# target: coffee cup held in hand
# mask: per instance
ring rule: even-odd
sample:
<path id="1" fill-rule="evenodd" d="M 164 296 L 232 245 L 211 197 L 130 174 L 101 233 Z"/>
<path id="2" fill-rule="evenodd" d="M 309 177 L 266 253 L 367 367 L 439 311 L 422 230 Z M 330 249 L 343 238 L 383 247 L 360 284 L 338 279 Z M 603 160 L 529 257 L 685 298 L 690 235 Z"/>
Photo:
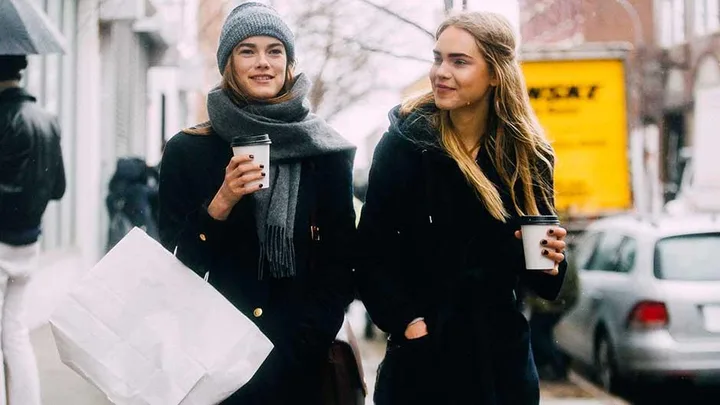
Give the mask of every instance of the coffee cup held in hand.
<path id="1" fill-rule="evenodd" d="M 254 155 L 254 163 L 264 166 L 263 172 L 267 175 L 260 180 L 251 182 L 245 186 L 254 186 L 262 183 L 262 189 L 269 188 L 270 170 L 270 148 L 271 140 L 267 134 L 252 136 L 238 136 L 234 137 L 231 144 L 234 156 L 243 155 Z"/>
<path id="2" fill-rule="evenodd" d="M 542 255 L 542 251 L 546 248 L 541 244 L 542 240 L 556 237 L 548 235 L 548 231 L 552 228 L 559 225 L 558 217 L 553 215 L 543 215 L 541 216 L 524 216 L 520 218 L 520 222 L 522 235 L 522 240 L 526 265 L 527 270 L 552 270 L 556 264 L 554 260 Z"/>

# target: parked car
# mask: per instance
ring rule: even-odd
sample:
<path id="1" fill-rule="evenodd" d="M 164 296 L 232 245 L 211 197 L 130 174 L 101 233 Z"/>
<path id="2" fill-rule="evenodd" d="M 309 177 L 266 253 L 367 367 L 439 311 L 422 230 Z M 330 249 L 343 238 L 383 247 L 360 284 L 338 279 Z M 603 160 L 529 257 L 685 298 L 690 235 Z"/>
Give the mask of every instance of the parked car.
<path id="1" fill-rule="evenodd" d="M 555 336 L 561 350 L 574 359 L 594 367 L 599 381 L 607 390 L 614 391 L 628 381 L 639 379 L 654 381 L 681 378 L 691 380 L 699 384 L 720 384 L 720 214 L 693 214 L 678 216 L 665 216 L 652 220 L 629 216 L 601 219 L 592 224 L 575 242 L 574 256 L 579 270 L 581 294 L 577 303 L 556 327 Z"/>

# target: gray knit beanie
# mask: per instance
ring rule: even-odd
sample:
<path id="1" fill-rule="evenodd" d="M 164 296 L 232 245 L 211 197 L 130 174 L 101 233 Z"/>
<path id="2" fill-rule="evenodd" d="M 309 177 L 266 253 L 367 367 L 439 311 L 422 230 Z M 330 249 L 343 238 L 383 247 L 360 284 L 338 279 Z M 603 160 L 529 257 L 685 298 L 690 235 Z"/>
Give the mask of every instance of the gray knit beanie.
<path id="1" fill-rule="evenodd" d="M 254 2 L 246 2 L 234 8 L 227 18 L 222 28 L 217 53 L 217 60 L 219 69 L 222 74 L 234 47 L 243 40 L 255 36 L 268 36 L 276 38 L 282 42 L 285 47 L 289 65 L 295 62 L 294 46 L 294 35 L 275 9 L 262 3 Z"/>

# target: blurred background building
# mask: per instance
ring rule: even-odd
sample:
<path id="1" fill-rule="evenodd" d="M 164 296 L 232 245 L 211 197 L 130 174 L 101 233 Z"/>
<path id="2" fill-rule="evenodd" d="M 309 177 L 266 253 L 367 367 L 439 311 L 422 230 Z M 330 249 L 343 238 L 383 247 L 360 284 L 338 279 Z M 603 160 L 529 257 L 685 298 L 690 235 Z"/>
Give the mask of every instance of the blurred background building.
<path id="1" fill-rule="evenodd" d="M 194 79 L 194 61 L 187 59 L 195 54 L 197 44 L 195 30 L 198 8 L 197 0 L 31 0 L 41 7 L 64 35 L 68 44 L 68 52 L 63 55 L 31 56 L 24 80 L 29 91 L 36 96 L 41 105 L 58 116 L 62 130 L 62 143 L 68 179 L 68 192 L 61 202 L 52 202 L 46 212 L 42 242 L 44 251 L 63 250 L 79 256 L 88 263 L 94 263 L 104 252 L 107 229 L 107 215 L 104 204 L 108 180 L 114 171 L 117 157 L 140 156 L 152 165 L 158 164 L 165 139 L 186 124 L 196 105 L 190 96 L 202 83 Z"/>
<path id="2" fill-rule="evenodd" d="M 658 135 L 649 147 L 658 151 L 658 170 L 663 186 L 664 201 L 672 199 L 678 191 L 695 130 L 694 115 L 699 90 L 720 86 L 720 66 L 717 59 L 720 54 L 720 6 L 717 0 L 520 0 L 520 25 L 523 44 L 533 45 L 552 44 L 577 44 L 585 42 L 626 41 L 634 45 L 635 50 L 630 62 L 633 115 L 630 121 L 638 126 L 655 126 Z"/>
<path id="3" fill-rule="evenodd" d="M 717 140 L 717 130 L 712 130 L 713 134 L 706 133 L 708 126 L 696 122 L 695 114 L 699 109 L 712 108 L 707 103 L 713 103 L 712 98 L 700 97 L 702 92 L 711 92 L 720 88 L 720 67 L 719 63 L 720 51 L 720 13 L 718 1 L 708 0 L 663 0 L 658 2 L 657 23 L 660 28 L 660 43 L 663 49 L 661 64 L 664 69 L 665 77 L 663 99 L 663 149 L 666 153 L 664 176 L 667 198 L 672 198 L 677 191 L 686 157 L 686 152 L 700 137 L 711 136 Z M 712 128 L 716 128 L 716 124 L 708 123 Z"/>
<path id="4" fill-rule="evenodd" d="M 151 165 L 158 164 L 165 141 L 181 128 L 206 120 L 205 93 L 220 80 L 215 58 L 216 42 L 226 14 L 241 0 L 31 0 L 41 7 L 66 37 L 70 49 L 66 55 L 32 56 L 24 83 L 44 107 L 58 115 L 63 131 L 63 145 L 68 173 L 69 191 L 61 202 L 53 202 L 46 212 L 44 250 L 62 249 L 75 251 L 93 264 L 104 252 L 107 224 L 104 200 L 108 181 L 119 157 L 140 156 Z M 419 8 L 412 2 L 392 2 L 388 4 L 428 28 L 426 34 L 380 12 L 386 30 L 410 29 L 406 35 L 392 35 L 392 40 L 407 40 L 384 50 L 378 38 L 367 37 L 363 52 L 372 52 L 378 63 L 321 78 L 334 83 L 344 75 L 356 75 L 356 82 L 382 77 L 375 85 L 383 95 L 378 98 L 367 96 L 329 121 L 359 146 L 356 164 L 362 176 L 368 169 L 374 146 L 387 125 L 386 111 L 401 99 L 428 87 L 426 72 L 431 62 L 429 52 L 433 29 L 448 10 L 520 9 L 518 27 L 524 45 L 575 44 L 590 42 L 625 41 L 634 45 L 628 77 L 633 139 L 640 139 L 641 160 L 652 154 L 666 200 L 677 194 L 688 150 L 696 136 L 694 117 L 699 103 L 712 102 L 712 97 L 698 98 L 699 91 L 720 87 L 719 45 L 720 19 L 717 0 L 520 0 L 511 8 L 506 1 L 436 1 Z M 267 0 L 291 17 L 300 34 L 299 42 L 311 71 L 316 49 L 302 41 L 302 19 L 313 4 L 325 7 L 327 16 L 336 2 L 345 13 L 374 12 L 360 1 L 342 2 L 314 0 L 301 4 L 284 0 Z M 357 36 L 348 30 L 351 40 L 339 38 L 351 58 Z M 333 55 L 332 66 L 344 67 L 348 55 Z M 345 100 L 329 98 L 326 107 Z M 387 56 L 400 47 L 405 55 Z M 365 78 L 360 72 L 381 72 Z M 378 34 L 385 42 L 391 37 Z"/>

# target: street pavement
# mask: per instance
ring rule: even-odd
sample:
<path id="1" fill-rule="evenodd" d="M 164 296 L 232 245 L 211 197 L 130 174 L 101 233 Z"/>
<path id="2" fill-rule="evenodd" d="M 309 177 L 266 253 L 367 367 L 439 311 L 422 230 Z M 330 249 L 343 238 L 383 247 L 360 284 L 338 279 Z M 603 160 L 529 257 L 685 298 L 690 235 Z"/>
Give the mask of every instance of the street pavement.
<path id="1" fill-rule="evenodd" d="M 54 343 L 51 329 L 47 322 L 53 311 L 71 289 L 73 285 L 90 267 L 81 263 L 77 254 L 72 252 L 44 253 L 40 268 L 31 281 L 26 299 L 27 304 L 26 321 L 32 331 L 31 337 L 38 361 L 42 389 L 43 405 L 104 405 L 110 403 L 101 392 L 61 362 Z M 570 383 L 556 384 L 541 384 L 541 405 L 571 405 L 626 404 L 604 394 L 574 374 Z M 362 334 L 365 324 L 364 308 L 360 302 L 354 302 L 348 312 L 348 317 L 358 339 L 363 359 L 364 376 L 369 390 L 366 404 L 371 405 L 373 390 L 377 368 L 384 354 L 384 343 L 380 337 L 370 340 L 363 339 Z"/>
<path id="2" fill-rule="evenodd" d="M 100 391 L 62 363 L 57 351 L 49 324 L 47 322 L 52 312 L 79 278 L 87 271 L 88 267 L 82 265 L 79 256 L 76 252 L 51 252 L 41 256 L 41 265 L 36 274 L 34 274 L 27 291 L 26 300 L 27 307 L 25 315 L 26 323 L 31 330 L 31 338 L 38 363 L 43 404 L 48 405 L 100 405 L 111 404 Z"/>

